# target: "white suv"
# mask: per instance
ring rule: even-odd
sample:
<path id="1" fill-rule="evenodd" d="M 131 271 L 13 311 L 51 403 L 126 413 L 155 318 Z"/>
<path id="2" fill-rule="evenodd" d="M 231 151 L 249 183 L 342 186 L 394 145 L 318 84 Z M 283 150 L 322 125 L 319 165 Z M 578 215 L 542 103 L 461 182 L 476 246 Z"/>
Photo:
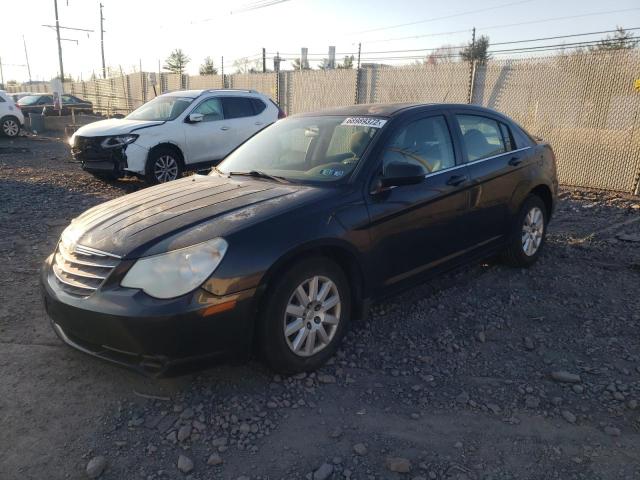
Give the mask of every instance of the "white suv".
<path id="1" fill-rule="evenodd" d="M 129 174 L 141 176 L 152 184 L 165 182 L 179 178 L 184 170 L 205 168 L 216 164 L 238 146 L 258 131 L 273 123 L 285 115 L 270 98 L 252 90 L 223 89 L 178 91 L 161 95 L 143 105 L 123 119 L 112 119 L 95 122 L 81 127 L 70 139 L 74 159 L 81 162 L 83 169 L 97 176 L 115 178 Z"/>
<path id="2" fill-rule="evenodd" d="M 10 137 L 17 137 L 24 124 L 24 118 L 23 114 L 14 101 L 12 97 L 3 90 L 0 90 L 0 132 L 4 135 Z"/>

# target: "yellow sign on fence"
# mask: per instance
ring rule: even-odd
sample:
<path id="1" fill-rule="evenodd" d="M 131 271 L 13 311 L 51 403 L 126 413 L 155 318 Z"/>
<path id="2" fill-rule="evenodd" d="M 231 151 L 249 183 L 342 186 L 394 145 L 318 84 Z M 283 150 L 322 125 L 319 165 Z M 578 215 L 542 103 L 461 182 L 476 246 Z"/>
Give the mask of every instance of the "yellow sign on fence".
<path id="1" fill-rule="evenodd" d="M 634 86 L 637 91 L 640 91 L 640 79 L 636 79 L 634 82 Z"/>

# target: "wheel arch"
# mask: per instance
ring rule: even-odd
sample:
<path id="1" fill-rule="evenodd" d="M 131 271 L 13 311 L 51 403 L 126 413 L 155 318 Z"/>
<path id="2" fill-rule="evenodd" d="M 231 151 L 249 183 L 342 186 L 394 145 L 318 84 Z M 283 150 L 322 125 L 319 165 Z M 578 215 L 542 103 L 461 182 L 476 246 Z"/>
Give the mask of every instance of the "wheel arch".
<path id="1" fill-rule="evenodd" d="M 347 277 L 351 291 L 351 319 L 365 318 L 367 307 L 365 278 L 361 263 L 353 248 L 344 242 L 338 241 L 316 242 L 298 247 L 282 255 L 267 271 L 262 278 L 257 292 L 258 296 L 255 305 L 257 314 L 263 309 L 270 288 L 275 280 L 279 278 L 281 274 L 289 268 L 297 261 L 313 257 L 323 257 L 333 260 L 343 271 Z"/>
<path id="2" fill-rule="evenodd" d="M 530 190 L 529 194 L 535 195 L 541 198 L 541 199 L 545 205 L 547 212 L 547 221 L 550 220 L 554 209 L 553 196 L 550 188 L 545 184 L 539 184 Z"/>
<path id="3" fill-rule="evenodd" d="M 552 214 L 554 210 L 554 200 L 551 188 L 546 183 L 537 183 L 521 182 L 513 193 L 510 209 L 512 215 L 517 215 L 517 213 L 520 209 L 522 204 L 529 195 L 535 195 L 541 198 L 547 210 L 547 222 L 551 219 Z"/>
<path id="4" fill-rule="evenodd" d="M 152 154 L 163 148 L 169 149 L 175 152 L 178 157 L 178 161 L 180 161 L 183 171 L 185 167 L 185 159 L 184 154 L 182 150 L 179 146 L 174 143 L 170 142 L 163 142 L 156 145 L 149 149 L 149 152 L 147 156 L 147 163 L 152 156 Z"/>

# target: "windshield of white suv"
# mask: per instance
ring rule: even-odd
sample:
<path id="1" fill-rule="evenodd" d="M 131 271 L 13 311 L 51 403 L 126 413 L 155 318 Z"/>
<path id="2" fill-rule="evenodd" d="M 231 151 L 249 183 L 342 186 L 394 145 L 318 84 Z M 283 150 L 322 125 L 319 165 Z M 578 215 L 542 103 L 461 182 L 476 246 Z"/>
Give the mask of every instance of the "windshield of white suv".
<path id="1" fill-rule="evenodd" d="M 283 119 L 254 136 L 227 157 L 212 173 L 218 172 L 226 175 L 241 174 L 260 174 L 292 180 L 331 182 L 346 178 L 354 169 L 362 157 L 368 145 L 387 120 L 376 117 L 320 116 Z"/>
<path id="2" fill-rule="evenodd" d="M 193 98 L 172 96 L 160 96 L 146 103 L 124 118 L 132 120 L 161 121 L 168 121 L 173 120 L 179 116 L 190 105 L 193 100 Z"/>

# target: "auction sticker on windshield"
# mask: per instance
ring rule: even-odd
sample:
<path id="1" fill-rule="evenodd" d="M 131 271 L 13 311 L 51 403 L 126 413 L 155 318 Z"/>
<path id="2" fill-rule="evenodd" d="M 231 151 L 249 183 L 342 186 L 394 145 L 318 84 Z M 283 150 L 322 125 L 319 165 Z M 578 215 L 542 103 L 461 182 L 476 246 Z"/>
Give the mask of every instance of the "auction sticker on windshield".
<path id="1" fill-rule="evenodd" d="M 388 120 L 379 118 L 372 117 L 348 117 L 343 121 L 341 125 L 354 126 L 358 126 L 378 128 L 382 128 Z"/>

